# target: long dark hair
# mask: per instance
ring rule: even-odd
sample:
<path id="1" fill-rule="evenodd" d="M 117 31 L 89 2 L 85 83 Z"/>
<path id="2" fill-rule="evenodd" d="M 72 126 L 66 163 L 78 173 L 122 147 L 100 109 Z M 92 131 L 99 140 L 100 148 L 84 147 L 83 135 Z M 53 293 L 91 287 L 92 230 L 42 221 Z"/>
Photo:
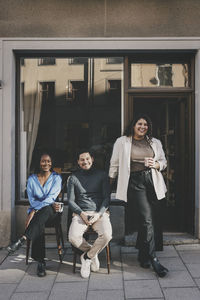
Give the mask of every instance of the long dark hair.
<path id="1" fill-rule="evenodd" d="M 50 157 L 52 164 L 50 171 L 53 172 L 54 162 L 52 154 L 51 155 L 48 151 L 44 151 L 39 153 L 38 154 L 36 158 L 36 161 L 34 171 L 35 174 L 39 174 L 41 170 L 40 167 L 40 163 L 42 156 L 46 155 Z"/>
<path id="2" fill-rule="evenodd" d="M 150 118 L 146 115 L 141 113 L 142 114 L 139 114 L 131 121 L 127 127 L 124 132 L 124 135 L 128 137 L 133 135 L 133 128 L 138 121 L 138 120 L 143 119 L 147 122 L 148 127 L 148 131 L 147 131 L 146 135 L 151 142 L 152 138 L 152 122 Z"/>

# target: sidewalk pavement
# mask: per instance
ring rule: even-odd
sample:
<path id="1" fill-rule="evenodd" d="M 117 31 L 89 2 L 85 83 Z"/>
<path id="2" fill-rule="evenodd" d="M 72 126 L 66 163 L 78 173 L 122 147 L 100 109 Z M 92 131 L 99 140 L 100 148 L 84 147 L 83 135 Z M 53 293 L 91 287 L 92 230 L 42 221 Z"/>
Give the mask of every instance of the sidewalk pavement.
<path id="1" fill-rule="evenodd" d="M 163 252 L 156 252 L 162 264 L 170 270 L 169 274 L 164 278 L 158 278 L 152 269 L 142 269 L 139 265 L 137 259 L 137 250 L 133 247 L 125 247 L 114 244 L 111 244 L 111 273 L 107 274 L 105 250 L 100 254 L 101 270 L 97 273 L 92 273 L 88 280 L 80 278 L 80 263 L 77 264 L 77 270 L 74 275 L 72 271 L 72 252 L 70 247 L 67 247 L 62 264 L 59 263 L 56 249 L 47 249 L 47 276 L 43 278 L 37 277 L 36 272 L 37 263 L 30 260 L 29 265 L 25 265 L 25 249 L 20 249 L 15 255 L 7 256 L 6 250 L 0 250 L 0 300 L 12 299 L 13 300 L 46 300 L 44 299 L 57 300 L 103 300 L 142 299 L 191 300 L 200 300 L 200 244 L 193 244 L 172 246 L 165 246 Z"/>

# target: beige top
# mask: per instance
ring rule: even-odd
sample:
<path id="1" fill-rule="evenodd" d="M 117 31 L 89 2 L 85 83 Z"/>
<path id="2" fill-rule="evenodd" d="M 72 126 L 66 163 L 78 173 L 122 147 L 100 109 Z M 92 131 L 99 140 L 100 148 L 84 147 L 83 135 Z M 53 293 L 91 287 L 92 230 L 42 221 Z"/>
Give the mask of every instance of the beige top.
<path id="1" fill-rule="evenodd" d="M 135 140 L 133 137 L 132 141 L 131 154 L 131 172 L 132 172 L 140 171 L 146 169 L 145 165 L 144 164 L 144 159 L 145 157 L 149 157 L 153 158 L 154 156 L 154 152 L 152 148 L 146 139 L 139 140 Z"/>

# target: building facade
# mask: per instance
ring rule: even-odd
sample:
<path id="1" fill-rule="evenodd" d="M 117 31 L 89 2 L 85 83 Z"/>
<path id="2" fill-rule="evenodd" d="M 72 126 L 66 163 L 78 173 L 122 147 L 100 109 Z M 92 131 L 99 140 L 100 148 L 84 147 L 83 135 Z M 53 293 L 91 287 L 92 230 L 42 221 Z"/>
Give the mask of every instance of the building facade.
<path id="1" fill-rule="evenodd" d="M 35 156 L 40 149 L 49 148 L 55 155 L 55 168 L 65 177 L 75 168 L 74 153 L 77 148 L 89 145 L 95 151 L 97 167 L 107 170 L 114 140 L 120 135 L 136 113 L 145 112 L 152 118 L 154 135 L 162 141 L 168 162 L 168 167 L 164 174 L 168 189 L 164 221 L 164 230 L 172 232 L 187 232 L 200 239 L 200 178 L 199 173 L 200 159 L 199 155 L 200 81 L 200 4 L 198 0 L 186 1 L 172 1 L 164 3 L 158 0 L 142 1 L 119 0 L 53 1 L 21 1 L 21 5 L 9 0 L 2 4 L 2 17 L 0 21 L 0 109 L 1 122 L 0 143 L 0 246 L 5 246 L 18 234 L 22 232 L 28 202 L 25 193 L 27 177 L 33 169 Z M 124 228 L 128 233 L 131 228 Z"/>

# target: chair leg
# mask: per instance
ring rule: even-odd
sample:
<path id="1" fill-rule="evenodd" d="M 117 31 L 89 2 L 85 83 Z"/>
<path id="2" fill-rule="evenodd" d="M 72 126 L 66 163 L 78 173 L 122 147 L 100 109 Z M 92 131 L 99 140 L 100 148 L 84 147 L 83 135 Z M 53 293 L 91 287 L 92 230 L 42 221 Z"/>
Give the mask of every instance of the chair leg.
<path id="1" fill-rule="evenodd" d="M 30 241 L 31 240 L 27 239 L 26 246 L 26 265 L 28 265 L 29 252 L 30 248 Z"/>
<path id="2" fill-rule="evenodd" d="M 110 274 L 110 245 L 109 243 L 106 247 L 107 262 L 107 266 L 108 274 Z"/>
<path id="3" fill-rule="evenodd" d="M 61 237 L 60 239 L 60 234 L 58 226 L 55 226 L 56 236 L 57 246 L 59 258 L 59 259 L 62 264 L 62 249 L 60 241 Z"/>
<path id="4" fill-rule="evenodd" d="M 76 271 L 76 262 L 77 254 L 74 250 L 73 253 L 74 251 L 73 256 L 73 273 L 77 272 Z"/>
<path id="5" fill-rule="evenodd" d="M 64 244 L 63 233 L 61 223 L 59 226 L 60 235 L 63 251 L 64 249 Z"/>

